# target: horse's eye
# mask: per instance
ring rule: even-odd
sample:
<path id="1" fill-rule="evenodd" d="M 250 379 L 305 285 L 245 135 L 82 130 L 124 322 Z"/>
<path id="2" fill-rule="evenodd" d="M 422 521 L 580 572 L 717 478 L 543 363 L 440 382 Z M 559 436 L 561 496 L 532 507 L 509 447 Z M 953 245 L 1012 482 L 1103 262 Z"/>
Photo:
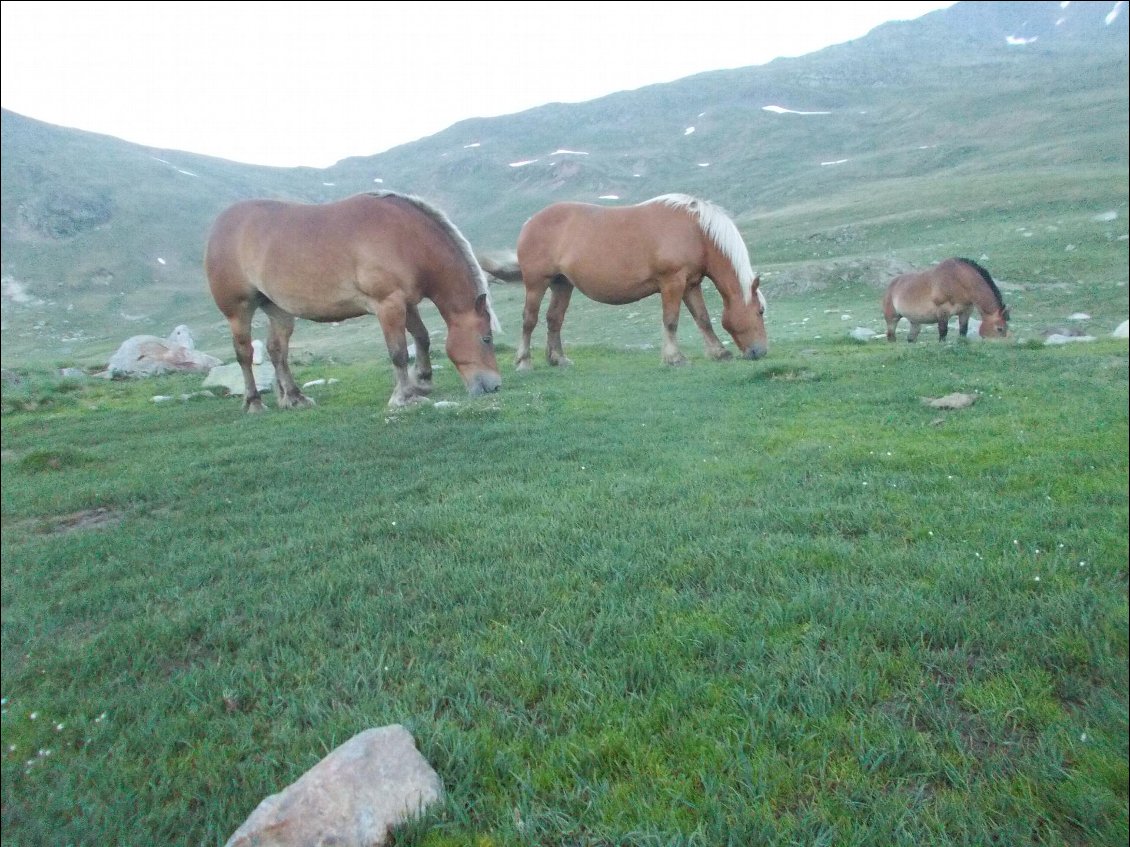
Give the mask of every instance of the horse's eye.
<path id="1" fill-rule="evenodd" d="M 490 345 L 493 343 L 493 339 L 491 335 L 487 335 L 482 337 L 482 342 L 486 345 Z"/>

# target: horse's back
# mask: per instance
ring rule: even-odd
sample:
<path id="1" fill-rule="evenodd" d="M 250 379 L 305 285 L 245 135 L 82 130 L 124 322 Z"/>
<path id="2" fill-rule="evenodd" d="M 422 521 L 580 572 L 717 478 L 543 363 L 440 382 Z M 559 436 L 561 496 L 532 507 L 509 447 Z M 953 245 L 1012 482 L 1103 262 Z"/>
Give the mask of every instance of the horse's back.
<path id="1" fill-rule="evenodd" d="M 246 200 L 234 204 L 217 217 L 209 239 L 209 253 L 282 254 L 291 262 L 313 252 L 336 252 L 369 242 L 394 225 L 398 218 L 395 208 L 374 195 L 359 195 L 326 204 L 307 204 L 267 199 Z"/>
<path id="2" fill-rule="evenodd" d="M 577 202 L 559 202 L 546 207 L 531 217 L 522 228 L 517 245 L 518 260 L 525 278 L 547 278 L 562 274 L 589 296 L 599 300 L 633 298 L 635 294 L 608 290 L 609 283 L 622 283 L 641 292 L 652 286 L 644 284 L 669 267 L 703 262 L 702 234 L 696 222 L 684 212 L 657 203 L 615 208 Z"/>
<path id="3" fill-rule="evenodd" d="M 524 256 L 527 260 L 535 256 L 558 256 L 573 243 L 590 243 L 600 238 L 609 217 L 607 213 L 613 210 L 591 204 L 576 202 L 558 202 L 545 207 L 530 217 L 520 231 L 516 249 L 520 263 Z"/>
<path id="4" fill-rule="evenodd" d="M 265 265 L 273 260 L 304 263 L 302 256 L 309 250 L 307 245 L 317 240 L 326 220 L 330 220 L 338 204 L 319 206 L 266 199 L 253 199 L 235 203 L 220 214 L 213 225 L 207 244 L 206 265 L 209 275 L 233 275 L 254 273 L 254 265 Z"/>
<path id="5" fill-rule="evenodd" d="M 403 288 L 415 299 L 423 266 L 434 240 L 434 231 L 411 206 L 377 195 L 358 195 L 328 204 L 305 204 L 274 200 L 247 200 L 234 204 L 218 216 L 208 239 L 205 267 L 214 298 L 222 310 L 234 309 L 262 294 L 289 313 L 315 320 L 339 320 L 372 311 L 372 303 L 394 287 Z"/>
<path id="6" fill-rule="evenodd" d="M 549 205 L 533 215 L 523 227 L 519 237 L 519 246 L 525 241 L 528 247 L 538 242 L 547 240 L 559 243 L 585 242 L 591 244 L 621 245 L 626 242 L 641 247 L 653 247 L 678 234 L 697 234 L 700 230 L 695 220 L 685 212 L 659 203 L 612 207 L 572 201 L 566 201 Z"/>

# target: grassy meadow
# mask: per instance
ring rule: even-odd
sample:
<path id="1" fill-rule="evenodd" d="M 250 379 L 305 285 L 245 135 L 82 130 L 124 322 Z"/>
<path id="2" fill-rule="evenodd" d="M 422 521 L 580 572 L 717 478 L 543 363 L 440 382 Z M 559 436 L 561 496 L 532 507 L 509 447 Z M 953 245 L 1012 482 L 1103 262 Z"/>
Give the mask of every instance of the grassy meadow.
<path id="1" fill-rule="evenodd" d="M 321 170 L 263 168 L 136 145 L 4 113 L 0 603 L 0 822 L 4 847 L 220 847 L 264 797 L 282 790 L 340 744 L 367 728 L 403 723 L 444 784 L 444 800 L 394 834 L 397 847 L 1117 847 L 1129 842 L 1128 345 L 1110 334 L 1130 314 L 1125 30 L 1090 4 L 964 4 L 815 54 L 457 125 L 424 140 Z M 420 195 L 447 212 L 478 251 L 511 250 L 528 215 L 556 199 L 639 201 L 678 190 L 729 208 L 764 279 L 770 349 L 763 361 L 710 362 L 685 311 L 678 336 L 690 365 L 661 366 L 659 298 L 612 308 L 574 296 L 564 327 L 571 369 L 546 366 L 544 305 L 530 373 L 513 370 L 523 297 L 520 286 L 495 284 L 503 389 L 469 400 L 442 350 L 443 324 L 428 304 L 421 311 L 435 338 L 436 404 L 389 411 L 393 377 L 376 320 L 296 327 L 291 361 L 318 407 L 245 416 L 239 398 L 202 396 L 200 375 L 113 382 L 94 378 L 125 339 L 189 327 L 199 349 L 231 362 L 231 335 L 208 293 L 200 258 L 210 221 L 231 201 L 262 195 L 322 202 L 380 186 Z M 989 268 L 1012 311 L 1013 340 L 998 345 L 923 331 L 916 345 L 852 338 L 884 333 L 879 298 L 895 272 L 964 256 Z M 1019 50 L 990 41 L 1054 14 L 1068 23 Z M 959 391 L 977 397 L 971 408 L 941 411 L 922 402 Z M 1095 341 L 1045 347 L 1050 332 L 1086 333 Z M 772 114 L 770 102 L 822 116 Z M 717 326 L 720 299 L 703 286 Z"/>
<path id="2" fill-rule="evenodd" d="M 387 410 L 392 378 L 373 324 L 370 345 L 345 362 L 330 349 L 300 354 L 299 380 L 337 379 L 309 389 L 317 408 L 246 417 L 235 398 L 197 398 L 198 376 L 114 383 L 27 370 L 3 388 L 3 828 L 5 845 L 118 844 L 221 845 L 263 798 L 291 783 L 335 746 L 368 727 L 404 723 L 445 784 L 446 800 L 396 834 L 396 844 L 420 847 L 539 845 L 1124 845 L 1128 836 L 1127 791 L 1127 344 L 1095 325 L 1096 342 L 1045 348 L 1030 330 L 1067 302 L 1036 313 L 1015 343 L 945 342 L 927 329 L 917 344 L 852 341 L 846 332 L 859 324 L 881 331 L 874 290 L 848 285 L 770 303 L 771 354 L 762 361 L 708 362 L 689 318 L 679 332 L 689 367 L 660 366 L 657 301 L 613 309 L 575 299 L 564 331 L 573 368 L 546 367 L 538 327 L 533 372 L 514 373 L 512 345 L 499 352 L 505 382 L 499 395 L 468 400 L 451 366 L 438 369 L 434 399 L 458 404 Z M 520 292 L 504 286 L 495 295 L 506 329 L 515 333 Z M 939 411 L 921 401 L 959 391 L 978 397 L 970 409 Z M 1114 285 L 1112 313 L 1126 295 Z"/>

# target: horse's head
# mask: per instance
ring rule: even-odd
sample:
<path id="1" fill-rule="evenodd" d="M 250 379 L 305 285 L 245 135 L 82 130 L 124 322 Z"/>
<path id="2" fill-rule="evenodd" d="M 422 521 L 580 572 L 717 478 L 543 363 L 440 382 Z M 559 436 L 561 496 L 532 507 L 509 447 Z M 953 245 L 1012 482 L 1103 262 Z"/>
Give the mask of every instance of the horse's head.
<path id="1" fill-rule="evenodd" d="M 767 335 L 764 322 L 765 300 L 760 288 L 760 276 L 755 274 L 751 287 L 750 297 L 748 301 L 741 297 L 731 297 L 724 303 L 721 318 L 722 327 L 730 334 L 744 358 L 759 359 L 767 354 Z"/>
<path id="2" fill-rule="evenodd" d="M 978 330 L 980 336 L 985 339 L 1001 339 L 1009 336 L 1008 322 L 1011 318 L 1007 306 L 1000 309 L 989 313 L 982 313 L 982 320 Z"/>
<path id="3" fill-rule="evenodd" d="M 493 341 L 493 332 L 497 321 L 489 304 L 487 294 L 481 292 L 476 298 L 473 310 L 454 319 L 449 322 L 446 349 L 448 357 L 457 369 L 471 397 L 498 391 L 501 386 L 501 378 L 496 359 Z"/>

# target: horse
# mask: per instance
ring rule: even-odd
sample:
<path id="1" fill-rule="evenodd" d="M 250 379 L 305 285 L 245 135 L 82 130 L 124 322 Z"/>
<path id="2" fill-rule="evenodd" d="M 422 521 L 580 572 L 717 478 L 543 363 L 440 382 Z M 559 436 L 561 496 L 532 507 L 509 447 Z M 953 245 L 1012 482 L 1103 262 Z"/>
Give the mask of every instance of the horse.
<path id="1" fill-rule="evenodd" d="M 279 408 L 288 409 L 315 405 L 299 390 L 288 364 L 289 341 L 297 318 L 320 322 L 336 322 L 372 313 L 379 320 L 395 375 L 395 387 L 387 405 L 394 408 L 424 401 L 433 386 L 429 335 L 417 308 L 423 297 L 433 301 L 448 328 L 446 351 L 472 397 L 499 390 L 502 382 L 494 351 L 493 332 L 500 330 L 485 278 L 466 239 L 444 213 L 416 196 L 385 191 L 360 194 L 327 204 L 307 204 L 259 198 L 238 202 L 219 214 L 208 237 L 204 265 L 212 296 L 230 326 L 235 352 L 245 383 L 243 410 L 260 413 L 264 407 L 252 373 L 251 320 L 260 307 L 269 317 L 268 352 L 275 369 Z M 410 373 L 406 330 L 415 339 L 415 373 Z"/>
<path id="2" fill-rule="evenodd" d="M 971 260 L 962 258 L 949 258 L 928 269 L 899 275 L 890 282 L 883 297 L 882 306 L 887 328 L 886 335 L 888 341 L 895 341 L 895 328 L 903 316 L 912 324 L 907 337 L 908 342 L 915 342 L 923 323 L 937 323 L 940 342 L 947 337 L 950 318 L 956 314 L 959 319 L 959 332 L 962 339 L 967 336 L 971 312 L 975 306 L 981 314 L 980 336 L 986 338 L 1002 338 L 1007 336 L 1010 316 L 999 289 L 987 270 Z"/>
<path id="3" fill-rule="evenodd" d="M 765 303 L 758 275 L 752 270 L 747 249 L 735 224 L 721 208 L 709 202 L 683 194 L 666 194 L 632 206 L 611 207 L 577 202 L 561 202 L 549 205 L 529 218 L 520 231 L 516 252 L 518 271 L 525 287 L 522 333 L 515 361 L 518 370 L 530 369 L 530 342 L 545 292 L 551 292 L 547 315 L 547 360 L 551 366 L 571 364 L 562 348 L 561 329 L 574 287 L 594 301 L 617 306 L 635 302 L 657 293 L 661 294 L 663 335 L 662 362 L 680 366 L 688 361 L 675 342 L 681 302 L 686 305 L 704 338 L 709 357 L 716 360 L 732 358 L 714 333 L 701 288 L 703 277 L 710 278 L 723 299 L 722 324 L 745 358 L 756 359 L 766 356 Z"/>

